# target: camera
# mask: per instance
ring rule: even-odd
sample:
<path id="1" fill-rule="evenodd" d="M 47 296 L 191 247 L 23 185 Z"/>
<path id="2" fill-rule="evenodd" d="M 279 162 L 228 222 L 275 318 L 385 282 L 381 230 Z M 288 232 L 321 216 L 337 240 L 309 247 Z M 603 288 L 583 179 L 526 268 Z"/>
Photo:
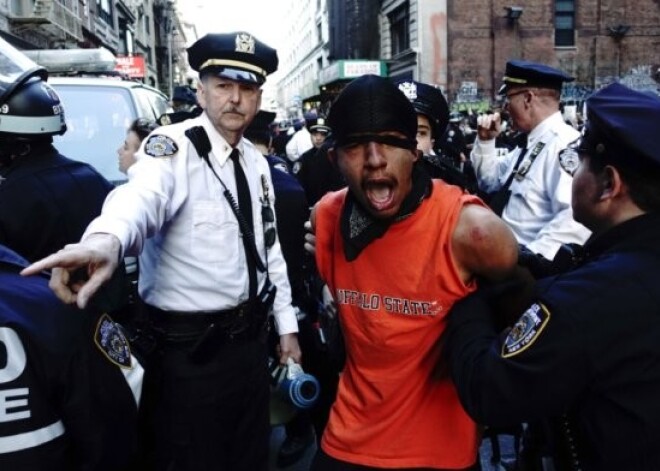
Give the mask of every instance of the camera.
<path id="1" fill-rule="evenodd" d="M 269 368 L 272 378 L 272 387 L 273 393 L 298 409 L 306 410 L 312 407 L 318 399 L 320 391 L 320 386 L 318 380 L 313 376 L 304 372 L 301 366 L 289 358 L 285 366 L 279 365 L 274 358 L 269 358 Z"/>

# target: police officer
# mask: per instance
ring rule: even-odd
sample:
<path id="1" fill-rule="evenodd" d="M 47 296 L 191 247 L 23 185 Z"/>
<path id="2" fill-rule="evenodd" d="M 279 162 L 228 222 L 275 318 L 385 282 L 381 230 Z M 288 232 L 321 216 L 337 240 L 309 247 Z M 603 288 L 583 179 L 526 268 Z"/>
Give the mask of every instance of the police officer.
<path id="1" fill-rule="evenodd" d="M 269 435 L 269 381 L 265 335 L 266 315 L 271 308 L 280 339 L 281 362 L 302 361 L 296 334 L 298 329 L 285 264 L 275 229 L 276 219 L 267 216 L 273 205 L 272 181 L 267 162 L 259 152 L 242 134 L 260 108 L 262 83 L 277 67 L 277 52 L 245 31 L 225 34 L 207 34 L 187 49 L 190 65 L 200 76 L 198 96 L 205 113 L 194 119 L 156 129 L 145 141 L 129 182 L 116 189 L 106 200 L 103 213 L 88 228 L 82 242 L 34 264 L 26 273 L 57 267 L 51 285 L 62 300 L 85 306 L 90 296 L 112 273 L 121 254 L 137 254 L 142 250 L 139 290 L 160 341 L 160 356 L 147 371 L 145 397 L 148 421 L 145 469 L 207 470 L 214 469 L 267 470 Z M 89 280 L 69 284 L 71 273 L 78 267 L 88 267 Z"/>
<path id="2" fill-rule="evenodd" d="M 585 227 L 573 220 L 571 206 L 571 176 L 562 170 L 559 164 L 558 153 L 578 137 L 578 132 L 565 123 L 559 111 L 559 100 L 563 83 L 574 79 L 560 70 L 541 64 L 518 60 L 512 60 L 506 63 L 506 73 L 499 93 L 504 96 L 504 106 L 511 118 L 513 127 L 528 134 L 526 143 L 501 156 L 496 156 L 495 139 L 501 132 L 501 118 L 498 112 L 478 117 L 478 135 L 471 156 L 481 190 L 492 195 L 489 204 L 513 230 L 519 243 L 525 251 L 543 262 L 549 262 L 554 260 L 562 244 L 582 244 L 590 234 Z"/>
<path id="3" fill-rule="evenodd" d="M 116 324 L 106 315 L 79 311 L 60 302 L 48 288 L 48 280 L 42 276 L 23 278 L 18 273 L 29 264 L 15 252 L 0 243 L 0 357 L 0 469 L 16 471 L 126 470 L 134 469 L 137 447 L 137 407 L 140 397 L 143 370 L 131 353 L 129 345 Z"/>
<path id="4" fill-rule="evenodd" d="M 411 102 L 417 113 L 417 148 L 422 154 L 419 164 L 434 178 L 439 178 L 448 183 L 459 186 L 473 193 L 476 192 L 477 187 L 476 178 L 470 162 L 462 162 L 442 152 L 443 141 L 449 120 L 449 109 L 446 99 L 439 88 L 424 83 L 413 81 L 398 82 L 398 87 Z"/>
<path id="5" fill-rule="evenodd" d="M 48 73 L 0 38 L 0 62 L 14 73 L 0 73 L 0 200 L 0 241 L 31 261 L 37 260 L 57 250 L 66 244 L 78 241 L 88 223 L 99 214 L 105 198 L 112 188 L 111 184 L 89 165 L 69 159 L 59 153 L 52 144 L 54 135 L 62 135 L 66 130 L 63 106 L 56 92 L 46 83 Z"/>
<path id="6" fill-rule="evenodd" d="M 304 251 L 305 224 L 309 216 L 309 209 L 303 188 L 293 175 L 288 173 L 288 167 L 283 159 L 268 154 L 271 138 L 269 129 L 276 116 L 274 113 L 261 110 L 245 132 L 245 137 L 251 140 L 265 156 L 270 165 L 276 199 L 275 208 L 277 219 L 277 229 L 288 271 L 292 292 L 292 300 L 297 312 L 301 350 L 304 352 L 303 367 L 305 371 L 323 379 L 327 372 L 320 370 L 318 349 L 315 344 L 316 332 L 311 324 L 316 321 L 317 304 L 309 285 L 310 273 L 309 260 Z M 281 467 L 290 466 L 301 458 L 307 448 L 315 441 L 310 415 L 314 418 L 318 415 L 315 409 L 311 411 L 300 411 L 290 420 L 285 423 L 285 437 L 277 456 L 277 465 Z M 281 418 L 277 417 L 275 407 L 271 401 L 271 423 L 275 424 Z M 327 389 L 322 386 L 321 393 L 326 402 L 331 402 L 333 398 L 327 398 Z M 310 131 L 314 137 L 315 129 L 312 125 Z"/>
<path id="7" fill-rule="evenodd" d="M 199 116 L 203 111 L 197 102 L 196 94 L 189 86 L 176 86 L 173 91 L 172 102 L 173 112 L 165 113 L 159 117 L 157 121 L 159 125 L 166 125 L 173 124 L 192 118 Z"/>
<path id="8" fill-rule="evenodd" d="M 583 258 L 572 272 L 538 281 L 533 301 L 504 338 L 493 327 L 493 310 L 485 293 L 467 299 L 451 316 L 446 342 L 453 378 L 464 407 L 477 422 L 493 426 L 543 419 L 556 469 L 652 471 L 660 468 L 660 410 L 657 399 L 660 395 L 660 301 L 657 295 L 657 279 L 660 268 L 660 156 L 655 140 L 660 114 L 660 99 L 613 83 L 588 98 L 586 132 L 559 156 L 561 171 L 572 177 L 572 206 L 575 219 L 594 232 L 585 245 Z"/>

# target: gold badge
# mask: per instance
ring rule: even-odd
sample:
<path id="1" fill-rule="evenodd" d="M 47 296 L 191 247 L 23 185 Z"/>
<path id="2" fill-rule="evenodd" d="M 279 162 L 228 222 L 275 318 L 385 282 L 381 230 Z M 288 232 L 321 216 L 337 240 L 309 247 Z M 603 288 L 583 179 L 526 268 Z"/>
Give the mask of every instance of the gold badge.
<path id="1" fill-rule="evenodd" d="M 254 38 L 250 35 L 246 33 L 237 33 L 235 41 L 236 47 L 235 51 L 238 52 L 253 54 L 255 53 L 255 42 Z"/>

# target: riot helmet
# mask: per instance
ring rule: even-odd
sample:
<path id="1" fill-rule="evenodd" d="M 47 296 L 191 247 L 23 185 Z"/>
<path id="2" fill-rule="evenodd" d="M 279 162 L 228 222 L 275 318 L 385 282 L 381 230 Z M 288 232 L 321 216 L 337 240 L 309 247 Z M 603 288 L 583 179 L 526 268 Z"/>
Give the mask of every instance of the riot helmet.
<path id="1" fill-rule="evenodd" d="M 33 140 L 64 133 L 66 129 L 63 107 L 58 95 L 46 82 L 48 75 L 46 69 L 39 66 L 0 37 L 0 140 Z"/>

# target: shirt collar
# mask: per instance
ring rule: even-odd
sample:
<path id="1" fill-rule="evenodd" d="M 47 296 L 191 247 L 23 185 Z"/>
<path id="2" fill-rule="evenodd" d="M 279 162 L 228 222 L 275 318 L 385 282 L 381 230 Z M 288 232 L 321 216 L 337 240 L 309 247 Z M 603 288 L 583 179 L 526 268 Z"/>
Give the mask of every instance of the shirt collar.
<path id="1" fill-rule="evenodd" d="M 528 148 L 534 143 L 539 140 L 544 134 L 550 130 L 555 129 L 559 125 L 565 125 L 564 121 L 560 112 L 557 111 L 542 121 L 529 133 L 528 142 Z"/>
<path id="2" fill-rule="evenodd" d="M 221 166 L 224 166 L 228 159 L 233 149 L 215 128 L 206 114 L 203 112 L 200 118 L 204 127 L 207 131 L 212 148 L 212 154 Z M 244 156 L 244 140 L 242 137 L 241 139 L 236 147 L 239 151 L 240 156 Z"/>

